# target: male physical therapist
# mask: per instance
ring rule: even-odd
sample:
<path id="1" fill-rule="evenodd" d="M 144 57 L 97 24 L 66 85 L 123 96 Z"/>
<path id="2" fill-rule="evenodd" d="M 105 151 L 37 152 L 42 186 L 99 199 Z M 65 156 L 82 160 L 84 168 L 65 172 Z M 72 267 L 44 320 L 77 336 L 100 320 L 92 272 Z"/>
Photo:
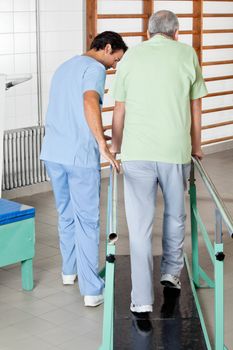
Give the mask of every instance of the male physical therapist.
<path id="1" fill-rule="evenodd" d="M 53 76 L 46 119 L 45 134 L 40 158 L 45 161 L 45 165 L 52 184 L 58 214 L 60 247 L 62 258 L 62 276 L 63 284 L 73 284 L 77 276 L 81 294 L 84 298 L 84 306 L 97 306 L 103 302 L 103 293 L 104 284 L 98 273 L 99 221 L 100 177 L 100 154 L 118 170 L 118 164 L 107 147 L 103 130 L 101 115 L 106 74 L 107 69 L 116 67 L 127 48 L 120 35 L 114 32 L 107 31 L 100 34 L 93 40 L 90 50 L 80 56 L 75 56 L 61 65 Z"/>
<path id="2" fill-rule="evenodd" d="M 188 172 L 192 154 L 202 159 L 201 140 L 201 110 L 200 98 L 205 96 L 207 92 L 196 54 L 193 48 L 177 41 L 179 25 L 178 20 L 174 13 L 164 10 L 153 14 L 149 20 L 148 35 L 148 40 L 129 50 L 122 61 L 118 69 L 112 89 L 112 94 L 116 102 L 113 119 L 113 126 L 112 153 L 120 153 L 124 172 L 124 183 L 125 203 L 130 242 L 132 287 L 131 302 L 131 312 L 144 313 L 152 312 L 154 299 L 153 282 L 152 232 L 156 203 L 156 193 L 159 184 L 163 194 L 164 202 L 163 236 L 162 241 L 163 252 L 162 256 L 160 281 L 164 286 L 180 289 L 181 285 L 179 277 L 183 266 L 183 249 L 185 222 L 185 216 L 184 194 Z"/>

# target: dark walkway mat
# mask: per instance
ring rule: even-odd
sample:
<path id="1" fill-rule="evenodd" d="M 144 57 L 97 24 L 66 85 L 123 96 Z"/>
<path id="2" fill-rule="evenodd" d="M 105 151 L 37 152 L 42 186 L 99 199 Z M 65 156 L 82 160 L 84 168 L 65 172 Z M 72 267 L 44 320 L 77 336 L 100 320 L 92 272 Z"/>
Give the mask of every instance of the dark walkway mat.
<path id="1" fill-rule="evenodd" d="M 139 320 L 132 315 L 129 309 L 130 303 L 131 282 L 130 275 L 130 261 L 129 256 L 116 256 L 116 262 L 115 285 L 115 311 L 114 334 L 114 350 L 150 350 L 154 349 L 175 350 L 202 350 L 207 349 L 205 343 L 203 334 L 192 292 L 186 267 L 182 270 L 181 281 L 182 287 L 181 292 L 175 289 L 164 288 L 160 283 L 160 257 L 154 257 L 154 286 L 155 296 L 154 311 L 150 315 L 149 320 Z"/>

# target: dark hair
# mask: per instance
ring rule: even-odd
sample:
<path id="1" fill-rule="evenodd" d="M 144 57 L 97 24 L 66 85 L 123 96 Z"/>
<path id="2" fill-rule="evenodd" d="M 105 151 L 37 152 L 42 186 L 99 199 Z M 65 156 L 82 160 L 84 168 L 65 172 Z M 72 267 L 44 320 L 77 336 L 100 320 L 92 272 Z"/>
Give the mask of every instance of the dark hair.
<path id="1" fill-rule="evenodd" d="M 107 44 L 110 44 L 112 49 L 112 53 L 113 53 L 119 50 L 123 50 L 125 53 L 128 48 L 127 46 L 120 35 L 118 33 L 110 31 L 106 31 L 97 35 L 93 40 L 91 44 L 90 49 L 93 49 L 97 51 L 102 50 L 106 47 Z"/>

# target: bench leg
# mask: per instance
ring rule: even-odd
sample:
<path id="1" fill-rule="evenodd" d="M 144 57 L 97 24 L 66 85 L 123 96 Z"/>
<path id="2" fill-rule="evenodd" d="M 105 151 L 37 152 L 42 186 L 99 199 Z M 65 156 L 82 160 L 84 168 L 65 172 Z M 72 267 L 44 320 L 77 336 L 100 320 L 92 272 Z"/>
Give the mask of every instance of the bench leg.
<path id="1" fill-rule="evenodd" d="M 29 260 L 22 261 L 21 264 L 22 283 L 22 288 L 29 291 L 33 289 L 33 263 L 32 259 L 27 259 Z"/>

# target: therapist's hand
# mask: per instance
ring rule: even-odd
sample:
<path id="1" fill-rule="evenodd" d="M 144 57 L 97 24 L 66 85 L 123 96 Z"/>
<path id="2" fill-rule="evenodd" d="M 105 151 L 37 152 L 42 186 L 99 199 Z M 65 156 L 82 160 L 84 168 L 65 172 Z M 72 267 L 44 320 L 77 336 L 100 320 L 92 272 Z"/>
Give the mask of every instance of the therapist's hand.
<path id="1" fill-rule="evenodd" d="M 109 161 L 112 166 L 116 169 L 119 174 L 120 171 L 120 166 L 116 159 L 115 158 L 114 154 L 111 153 L 106 143 L 104 142 L 100 143 L 99 144 L 99 149 L 102 156 L 108 161 Z"/>

